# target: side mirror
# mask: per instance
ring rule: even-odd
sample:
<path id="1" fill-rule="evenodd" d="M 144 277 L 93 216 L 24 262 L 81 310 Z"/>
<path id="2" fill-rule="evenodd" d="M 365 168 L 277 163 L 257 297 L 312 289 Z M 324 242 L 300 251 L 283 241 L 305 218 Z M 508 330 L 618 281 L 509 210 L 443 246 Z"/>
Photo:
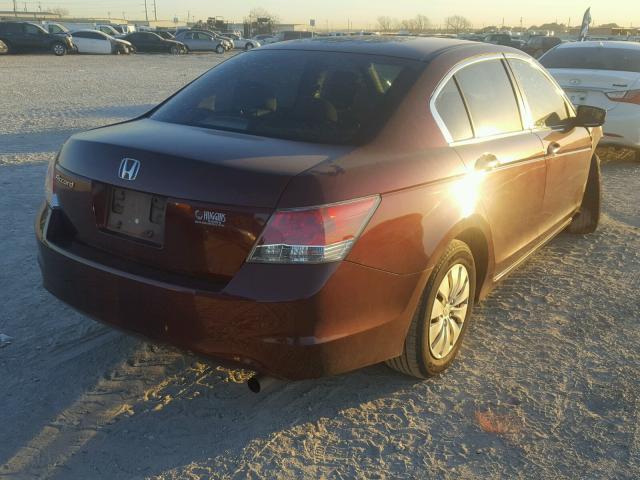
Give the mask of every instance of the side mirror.
<path id="1" fill-rule="evenodd" d="M 606 114 L 606 110 L 597 107 L 584 105 L 580 105 L 577 109 L 577 114 L 572 123 L 576 127 L 597 127 L 602 126 L 605 122 Z"/>

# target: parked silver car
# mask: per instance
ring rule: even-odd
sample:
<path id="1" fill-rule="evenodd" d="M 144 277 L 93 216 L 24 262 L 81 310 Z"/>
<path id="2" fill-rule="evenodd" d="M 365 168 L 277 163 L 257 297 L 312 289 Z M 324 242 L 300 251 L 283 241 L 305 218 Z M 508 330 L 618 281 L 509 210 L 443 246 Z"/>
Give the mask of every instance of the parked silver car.
<path id="1" fill-rule="evenodd" d="M 253 39 L 246 39 L 232 33 L 225 33 L 225 35 L 233 41 L 233 47 L 236 49 L 241 49 L 248 50 L 262 46 L 259 40 Z"/>
<path id="2" fill-rule="evenodd" d="M 226 50 L 222 40 L 213 36 L 214 35 L 204 32 L 184 30 L 176 34 L 175 39 L 185 44 L 190 51 L 214 51 L 221 54 Z"/>

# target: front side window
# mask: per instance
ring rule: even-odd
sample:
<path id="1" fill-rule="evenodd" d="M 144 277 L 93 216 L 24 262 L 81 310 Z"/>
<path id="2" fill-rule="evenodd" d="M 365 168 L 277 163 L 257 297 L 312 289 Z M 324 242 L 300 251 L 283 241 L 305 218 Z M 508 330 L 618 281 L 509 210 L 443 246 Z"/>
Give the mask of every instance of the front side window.
<path id="1" fill-rule="evenodd" d="M 234 131 L 263 136 L 322 143 L 353 144 L 365 141 L 386 122 L 426 65 L 422 62 L 381 56 L 331 52 L 317 52 L 288 50 L 274 51 L 264 50 L 238 55 L 210 71 L 160 107 L 150 118 L 162 121 L 214 129 Z"/>
<path id="2" fill-rule="evenodd" d="M 451 78 L 439 93 L 435 103 L 435 108 L 445 125 L 453 141 L 459 141 L 469 139 L 473 137 L 473 133 L 467 112 L 455 80 Z"/>
<path id="3" fill-rule="evenodd" d="M 456 79 L 466 102 L 472 121 L 476 137 L 485 137 L 493 135 L 521 131 L 523 127 L 520 113 L 512 85 L 508 75 L 502 62 L 496 59 L 477 62 L 465 67 L 455 74 Z"/>
<path id="4" fill-rule="evenodd" d="M 43 32 L 39 29 L 39 28 L 34 25 L 28 24 L 25 25 L 25 30 L 27 34 L 39 34 Z"/>
<path id="5" fill-rule="evenodd" d="M 554 127 L 563 125 L 569 117 L 569 112 L 565 101 L 561 93 L 555 85 L 539 70 L 524 60 L 510 59 L 509 63 L 519 84 L 523 90 L 531 115 L 534 128 Z"/>

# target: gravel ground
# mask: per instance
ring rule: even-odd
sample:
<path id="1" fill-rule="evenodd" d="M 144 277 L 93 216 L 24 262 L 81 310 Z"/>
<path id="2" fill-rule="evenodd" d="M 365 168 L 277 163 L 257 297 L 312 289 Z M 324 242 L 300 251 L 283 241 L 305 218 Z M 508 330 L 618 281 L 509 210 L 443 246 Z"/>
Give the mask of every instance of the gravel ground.
<path id="1" fill-rule="evenodd" d="M 32 56 L 0 57 L 0 455 L 0 478 L 86 479 L 91 478 L 382 478 L 640 478 L 640 342 L 638 286 L 640 279 L 640 166 L 611 151 L 604 151 L 605 212 L 599 232 L 589 236 L 561 235 L 508 278 L 478 309 L 458 362 L 443 376 L 423 382 L 405 378 L 380 365 L 337 377 L 278 385 L 263 394 L 253 395 L 239 381 L 241 374 L 166 347 L 158 347 L 93 322 L 63 305 L 43 290 L 36 262 L 32 223 L 41 195 L 46 162 L 70 133 L 138 115 L 222 59 L 218 55 L 138 56 L 130 57 L 74 57 Z"/>

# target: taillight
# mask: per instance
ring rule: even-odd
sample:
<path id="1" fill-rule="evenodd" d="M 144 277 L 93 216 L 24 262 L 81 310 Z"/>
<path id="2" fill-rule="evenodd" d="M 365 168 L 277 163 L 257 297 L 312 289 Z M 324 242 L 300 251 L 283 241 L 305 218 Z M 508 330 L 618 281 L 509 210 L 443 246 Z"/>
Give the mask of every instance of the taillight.
<path id="1" fill-rule="evenodd" d="M 612 101 L 616 102 L 629 103 L 633 104 L 640 105 L 640 90 L 630 90 L 626 91 L 605 92 L 606 96 Z"/>
<path id="2" fill-rule="evenodd" d="M 300 209 L 277 210 L 269 220 L 262 234 L 248 259 L 249 262 L 273 263 L 322 263 L 338 261 L 344 259 L 372 216 L 380 201 L 379 196 L 374 196 L 347 202 Z"/>
<path id="3" fill-rule="evenodd" d="M 44 188 L 45 192 L 45 197 L 47 204 L 51 205 L 53 200 L 54 190 L 54 185 L 55 165 L 58 157 L 51 159 L 48 164 L 48 167 L 46 175 Z"/>

